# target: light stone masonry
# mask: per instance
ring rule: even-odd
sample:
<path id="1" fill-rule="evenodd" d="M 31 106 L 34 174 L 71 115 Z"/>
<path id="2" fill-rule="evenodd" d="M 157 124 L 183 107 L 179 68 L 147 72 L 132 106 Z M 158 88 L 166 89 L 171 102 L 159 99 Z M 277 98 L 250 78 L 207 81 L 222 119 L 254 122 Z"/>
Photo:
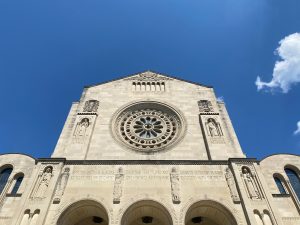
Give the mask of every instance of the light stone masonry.
<path id="1" fill-rule="evenodd" d="M 279 154 L 270 156 L 260 161 L 256 159 L 246 157 L 241 148 L 224 103 L 217 100 L 212 87 L 187 81 L 174 77 L 150 71 L 146 71 L 105 83 L 85 87 L 79 102 L 73 103 L 56 146 L 51 157 L 35 159 L 27 155 L 19 154 L 0 154 L 0 225 L 188 225 L 300 225 L 300 155 Z"/>

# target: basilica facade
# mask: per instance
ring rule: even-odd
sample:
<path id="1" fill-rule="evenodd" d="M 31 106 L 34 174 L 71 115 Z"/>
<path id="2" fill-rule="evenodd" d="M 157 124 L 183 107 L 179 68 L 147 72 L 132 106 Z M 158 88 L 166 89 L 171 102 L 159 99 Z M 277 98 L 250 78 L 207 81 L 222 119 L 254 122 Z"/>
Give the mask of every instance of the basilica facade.
<path id="1" fill-rule="evenodd" d="M 242 150 L 223 102 L 218 102 L 212 87 L 187 81 L 150 71 L 146 71 L 112 81 L 85 87 L 80 100 L 73 103 L 56 146 L 51 157 L 34 159 L 30 156 L 21 154 L 0 154 L 0 225 L 187 225 L 300 225 L 300 156 L 287 154 L 272 155 L 260 161 L 254 158 L 247 158 Z"/>

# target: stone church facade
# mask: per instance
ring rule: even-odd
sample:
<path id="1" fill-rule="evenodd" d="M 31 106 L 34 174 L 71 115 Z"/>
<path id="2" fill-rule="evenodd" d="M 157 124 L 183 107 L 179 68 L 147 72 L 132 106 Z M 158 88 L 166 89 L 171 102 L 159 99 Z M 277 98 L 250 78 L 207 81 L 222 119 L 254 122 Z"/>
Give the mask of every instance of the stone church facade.
<path id="1" fill-rule="evenodd" d="M 223 102 L 218 102 L 212 87 L 182 80 L 150 71 L 146 71 L 109 82 L 86 87 L 79 101 L 73 103 L 59 139 L 51 158 L 34 158 L 21 154 L 0 154 L 0 225 L 192 225 L 300 225 L 300 156 L 287 154 L 272 155 L 260 161 L 254 158 L 248 158 L 244 155 Z"/>

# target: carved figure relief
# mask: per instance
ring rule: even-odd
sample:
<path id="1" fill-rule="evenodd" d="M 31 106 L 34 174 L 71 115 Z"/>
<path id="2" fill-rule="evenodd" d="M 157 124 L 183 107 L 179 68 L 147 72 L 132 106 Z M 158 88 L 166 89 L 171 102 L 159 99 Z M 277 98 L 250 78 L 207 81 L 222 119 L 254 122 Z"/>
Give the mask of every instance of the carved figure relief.
<path id="1" fill-rule="evenodd" d="M 223 136 L 223 134 L 221 128 L 220 123 L 216 122 L 217 121 L 213 118 L 208 118 L 205 124 L 206 126 L 208 136 L 215 137 L 219 137 Z"/>
<path id="2" fill-rule="evenodd" d="M 122 194 L 122 189 L 124 177 L 124 173 L 122 167 L 120 167 L 117 174 L 115 175 L 115 179 L 113 193 L 113 203 L 116 204 L 120 203 L 120 201 Z"/>
<path id="3" fill-rule="evenodd" d="M 54 204 L 58 204 L 60 201 L 62 196 L 63 196 L 65 188 L 67 184 L 69 177 L 70 168 L 66 167 L 68 168 L 65 168 L 62 174 L 61 174 L 59 179 L 58 182 L 55 193 L 55 196 L 53 202 Z"/>
<path id="4" fill-rule="evenodd" d="M 142 73 L 136 76 L 131 77 L 124 79 L 126 80 L 143 81 L 159 81 L 172 80 L 172 78 L 167 77 L 159 75 L 159 74 L 154 73 L 150 71 L 148 71 L 143 73 Z"/>
<path id="5" fill-rule="evenodd" d="M 97 112 L 99 104 L 99 101 L 95 100 L 88 100 L 90 101 L 86 101 L 83 109 L 83 112 Z"/>
<path id="6" fill-rule="evenodd" d="M 50 183 L 50 181 L 52 177 L 52 167 L 46 167 L 43 173 L 41 174 L 37 188 L 34 194 L 34 197 L 37 198 L 44 198 L 46 197 L 45 194 L 47 190 Z"/>
<path id="7" fill-rule="evenodd" d="M 245 167 L 243 167 L 242 170 L 242 177 L 244 181 L 245 186 L 249 197 L 252 199 L 261 199 L 261 196 L 255 178 L 249 169 Z"/>
<path id="8" fill-rule="evenodd" d="M 81 121 L 77 123 L 74 133 L 75 142 L 79 143 L 83 143 L 82 142 L 86 134 L 87 130 L 90 125 L 90 120 L 88 118 L 84 118 L 80 120 Z"/>
<path id="9" fill-rule="evenodd" d="M 214 111 L 211 101 L 207 100 L 200 100 L 199 102 L 198 100 L 199 111 L 202 112 L 206 112 L 204 113 L 210 112 L 214 112 Z"/>
<path id="10" fill-rule="evenodd" d="M 237 190 L 233 175 L 230 169 L 228 168 L 227 167 L 225 175 L 226 179 L 230 192 L 232 198 L 234 202 L 240 202 L 240 200 Z"/>
<path id="11" fill-rule="evenodd" d="M 173 203 L 178 203 L 176 204 L 180 203 L 180 181 L 179 174 L 176 169 L 177 168 L 172 168 L 172 171 L 170 175 L 171 185 L 171 190 Z"/>

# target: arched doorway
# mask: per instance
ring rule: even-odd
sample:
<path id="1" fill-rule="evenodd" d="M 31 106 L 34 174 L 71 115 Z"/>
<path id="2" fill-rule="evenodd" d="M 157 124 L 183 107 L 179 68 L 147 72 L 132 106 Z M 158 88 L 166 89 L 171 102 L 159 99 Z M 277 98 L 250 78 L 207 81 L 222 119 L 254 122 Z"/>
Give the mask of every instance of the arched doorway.
<path id="1" fill-rule="evenodd" d="M 185 225 L 237 225 L 236 221 L 234 217 L 229 210 L 219 203 L 209 200 L 204 200 L 193 204 L 188 210 L 185 217 Z"/>
<path id="2" fill-rule="evenodd" d="M 108 225 L 108 221 L 109 221 L 108 215 L 104 207 L 99 203 L 95 201 L 91 200 L 83 200 L 73 204 L 66 209 L 59 218 L 57 224 L 58 225 Z"/>
<path id="3" fill-rule="evenodd" d="M 125 212 L 122 218 L 121 225 L 172 225 L 172 219 L 169 213 L 166 208 L 157 202 L 150 200 L 144 200 L 137 202 L 130 206 Z"/>

